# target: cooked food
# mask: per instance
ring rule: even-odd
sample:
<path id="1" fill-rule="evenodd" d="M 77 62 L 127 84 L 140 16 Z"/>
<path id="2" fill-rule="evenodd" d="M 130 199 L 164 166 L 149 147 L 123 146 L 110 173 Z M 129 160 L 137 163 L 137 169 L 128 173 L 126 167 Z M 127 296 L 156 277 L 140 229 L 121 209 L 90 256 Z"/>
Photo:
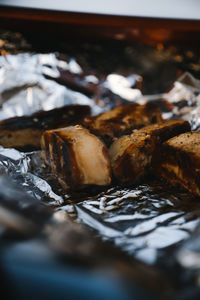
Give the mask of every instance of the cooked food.
<path id="1" fill-rule="evenodd" d="M 140 178 L 145 175 L 149 172 L 153 156 L 155 157 L 154 160 L 156 160 L 156 154 L 161 143 L 172 137 L 184 132 L 190 131 L 190 124 L 186 121 L 169 121 L 158 124 L 151 125 L 144 127 L 139 130 L 134 130 L 131 135 L 123 136 L 115 140 L 111 146 L 109 150 L 109 154 L 111 159 L 111 163 L 112 169 L 114 175 L 119 181 L 123 182 L 127 182 L 134 181 Z"/>
<path id="2" fill-rule="evenodd" d="M 109 150 L 109 154 L 111 159 L 111 163 L 112 169 L 114 175 L 119 181 L 123 182 L 127 182 L 134 181 L 138 179 L 146 173 L 146 171 L 150 164 L 153 151 L 155 150 L 156 139 L 149 134 L 136 130 L 133 134 L 120 137 L 120 138 L 113 142 Z"/>
<path id="3" fill-rule="evenodd" d="M 106 147 L 100 139 L 81 126 L 77 125 L 55 130 L 50 130 L 45 132 L 42 137 L 41 143 L 46 162 L 50 165 L 52 171 L 56 173 L 61 184 L 64 188 L 79 189 L 89 185 L 106 186 L 111 183 L 111 169 L 109 156 Z"/>
<path id="4" fill-rule="evenodd" d="M 163 144 L 160 153 L 160 159 L 156 170 L 158 175 L 162 177 L 169 182 L 174 185 L 178 184 L 189 191 L 195 195 L 200 196 L 200 131 L 194 132 L 184 133 L 171 139 L 170 139 Z"/>
<path id="5" fill-rule="evenodd" d="M 133 104 L 121 106 L 115 108 L 109 111 L 94 117 L 86 118 L 84 121 L 84 125 L 93 133 L 98 136 L 102 138 L 104 142 L 109 146 L 112 142 L 114 137 L 119 137 L 126 134 L 130 134 L 133 129 L 137 129 L 149 124 L 161 122 L 162 118 L 159 108 L 152 103 L 148 103 L 144 105 Z"/>
<path id="6" fill-rule="evenodd" d="M 174 120 L 170 121 L 167 121 L 160 123 L 149 125 L 144 127 L 139 130 L 142 132 L 144 132 L 153 136 L 156 136 L 157 140 L 162 143 L 173 137 L 185 132 L 191 131 L 191 127 L 188 121 L 178 120 Z"/>
<path id="7" fill-rule="evenodd" d="M 14 148 L 25 151 L 28 151 L 40 149 L 41 145 L 40 144 L 41 137 L 44 131 L 48 129 L 52 129 L 81 123 L 85 117 L 90 115 L 90 107 L 85 105 L 70 105 L 61 108 L 55 109 L 48 111 L 41 111 L 34 114 L 30 116 L 16 117 L 1 121 L 0 122 L 0 145 L 7 148 L 7 147 Z"/>

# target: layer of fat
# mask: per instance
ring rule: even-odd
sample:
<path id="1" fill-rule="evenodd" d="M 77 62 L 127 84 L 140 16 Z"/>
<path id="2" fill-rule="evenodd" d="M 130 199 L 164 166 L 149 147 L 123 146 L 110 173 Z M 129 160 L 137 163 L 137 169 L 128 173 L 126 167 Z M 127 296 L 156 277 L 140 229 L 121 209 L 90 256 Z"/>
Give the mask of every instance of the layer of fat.
<path id="1" fill-rule="evenodd" d="M 133 149 L 134 149 L 132 154 L 134 157 L 136 152 L 140 153 L 141 151 L 136 151 L 137 147 L 139 149 L 140 146 L 143 145 L 144 141 L 150 137 L 150 136 L 144 133 L 137 130 L 135 130 L 131 135 L 123 136 L 115 140 L 109 149 L 109 154 L 111 158 L 111 163 L 113 164 L 119 157 L 123 156 L 126 150 L 132 145 L 133 145 Z M 140 156 L 143 154 L 141 152 Z"/>
<path id="2" fill-rule="evenodd" d="M 179 178 L 179 180 L 180 180 L 184 187 L 192 191 L 188 185 L 187 184 L 186 179 L 182 171 L 179 167 L 178 165 L 168 164 L 170 163 L 166 163 L 162 164 L 162 167 L 169 171 L 173 172 L 177 177 L 177 182 Z M 200 190 L 196 185 L 195 190 L 195 192 L 198 194 L 200 194 Z M 194 187 L 193 188 L 194 190 Z"/>
<path id="3" fill-rule="evenodd" d="M 110 184 L 111 179 L 110 174 L 110 165 L 108 156 L 105 155 L 105 151 L 103 143 L 95 136 L 89 133 L 88 134 L 84 134 L 80 136 L 76 140 L 73 146 L 77 164 L 83 177 L 83 183 L 85 184 L 106 185 Z"/>
<path id="4" fill-rule="evenodd" d="M 127 148 L 132 144 L 132 140 L 131 140 L 130 136 L 124 136 L 113 142 L 114 143 L 110 146 L 109 151 L 109 155 L 111 159 L 111 163 L 114 163 L 117 159 L 117 158 L 122 156 Z"/>
<path id="5" fill-rule="evenodd" d="M 110 184 L 111 180 L 110 167 L 110 162 L 109 157 L 105 154 L 106 150 L 104 144 L 96 136 L 92 134 L 86 129 L 81 126 L 72 126 L 62 129 L 62 137 L 64 137 L 71 140 L 71 144 L 75 157 L 76 161 L 81 177 L 81 183 L 88 185 L 92 184 L 97 185 L 106 185 Z"/>
<path id="6" fill-rule="evenodd" d="M 183 173 L 181 169 L 180 169 L 178 165 L 175 165 L 167 163 L 163 163 L 162 166 L 164 168 L 169 171 L 174 173 L 176 176 L 182 180 L 184 179 Z"/>

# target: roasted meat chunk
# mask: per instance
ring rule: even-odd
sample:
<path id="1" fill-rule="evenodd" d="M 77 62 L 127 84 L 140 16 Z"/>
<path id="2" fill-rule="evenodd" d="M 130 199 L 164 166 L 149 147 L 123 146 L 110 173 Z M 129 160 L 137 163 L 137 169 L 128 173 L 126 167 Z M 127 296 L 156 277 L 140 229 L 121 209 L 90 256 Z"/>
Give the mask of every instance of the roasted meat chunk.
<path id="1" fill-rule="evenodd" d="M 100 139 L 81 126 L 77 125 L 55 130 L 50 130 L 45 132 L 42 137 L 41 144 L 44 151 L 45 159 L 50 166 L 53 172 L 57 174 L 61 184 L 64 188 L 79 189 L 89 185 L 106 186 L 111 183 L 111 169 L 109 156 L 106 147 Z"/>
<path id="2" fill-rule="evenodd" d="M 109 146 L 112 142 L 114 137 L 119 137 L 126 134 L 130 134 L 133 129 L 137 129 L 149 124 L 161 122 L 162 118 L 159 108 L 152 103 L 148 103 L 143 105 L 133 104 L 121 106 L 115 108 L 109 111 L 94 117 L 86 118 L 84 121 L 84 126 L 88 128 L 91 132 L 98 136 L 102 138 L 104 142 Z"/>
<path id="3" fill-rule="evenodd" d="M 158 162 L 156 171 L 158 175 L 164 178 L 165 180 L 174 185 L 179 185 L 192 193 L 197 196 L 200 196 L 200 131 L 194 132 L 184 133 L 169 140 L 163 143 L 160 153 L 160 158 Z"/>
<path id="4" fill-rule="evenodd" d="M 162 143 L 173 137 L 178 135 L 182 133 L 191 131 L 191 127 L 188 121 L 178 120 L 174 120 L 170 121 L 167 121 L 160 123 L 149 125 L 144 127 L 140 129 L 140 132 L 144 132 L 147 134 L 149 134 L 156 137 L 158 141 Z"/>
<path id="5" fill-rule="evenodd" d="M 140 178 L 145 175 L 149 166 L 151 162 L 152 154 L 155 148 L 156 141 L 155 137 L 153 137 L 149 134 L 136 130 L 133 134 L 129 135 L 123 136 L 115 140 L 109 149 L 109 153 L 111 160 L 111 164 L 113 173 L 115 178 L 122 182 L 127 182 L 134 181 Z"/>
<path id="6" fill-rule="evenodd" d="M 48 129 L 52 129 L 81 123 L 85 117 L 90 115 L 90 107 L 85 105 L 71 105 L 60 108 L 47 111 L 41 111 L 34 114 L 30 116 L 16 117 L 0 121 L 0 145 L 7 148 L 16 148 L 23 151 L 30 151 L 40 149 L 40 143 L 41 137 L 44 131 Z"/>
<path id="7" fill-rule="evenodd" d="M 134 130 L 132 134 L 127 136 L 123 136 L 115 140 L 109 149 L 109 154 L 111 159 L 111 163 L 112 169 L 114 175 L 119 181 L 124 182 L 129 182 L 134 181 L 140 178 L 148 173 L 150 169 L 152 161 L 156 160 L 157 152 L 159 150 L 161 143 L 178 134 L 185 132 L 190 131 L 190 124 L 186 121 L 170 121 L 157 124 L 151 125 L 144 127 L 139 130 Z"/>

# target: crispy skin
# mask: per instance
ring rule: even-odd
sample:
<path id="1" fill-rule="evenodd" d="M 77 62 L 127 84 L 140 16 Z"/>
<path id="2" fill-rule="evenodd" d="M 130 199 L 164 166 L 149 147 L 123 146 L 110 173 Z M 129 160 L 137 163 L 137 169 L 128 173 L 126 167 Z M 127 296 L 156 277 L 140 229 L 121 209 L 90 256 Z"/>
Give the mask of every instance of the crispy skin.
<path id="1" fill-rule="evenodd" d="M 160 153 L 160 158 L 157 163 L 156 174 L 162 177 L 170 183 L 174 185 L 179 185 L 192 193 L 197 196 L 200 196 L 200 132 L 191 132 L 189 133 L 184 133 L 169 140 L 165 142 L 162 146 Z"/>
<path id="2" fill-rule="evenodd" d="M 50 129 L 58 128 L 70 125 L 77 124 L 81 123 L 85 117 L 90 115 L 90 107 L 82 105 L 71 105 L 48 111 L 41 111 L 34 114 L 30 116 L 18 117 L 11 118 L 0 122 L 0 144 L 4 147 L 16 148 L 20 150 L 27 151 L 40 149 L 40 142 L 42 134 L 45 130 Z"/>
<path id="3" fill-rule="evenodd" d="M 115 108 L 107 112 L 94 117 L 86 118 L 84 121 L 84 126 L 88 128 L 91 132 L 102 138 L 104 142 L 109 146 L 112 142 L 114 137 L 119 137 L 126 134 L 130 134 L 133 129 L 137 129 L 149 124 L 161 122 L 162 118 L 159 108 L 151 103 L 143 105 L 133 104 L 121 106 Z"/>
<path id="4" fill-rule="evenodd" d="M 52 171 L 57 174 L 61 184 L 64 188 L 79 189 L 83 188 L 89 185 L 106 186 L 111 183 L 111 171 L 110 160 L 105 146 L 100 139 L 81 126 L 77 125 L 78 126 L 71 126 L 55 130 L 50 130 L 45 132 L 42 137 L 41 143 L 45 156 L 45 160 L 50 166 Z"/>
<path id="5" fill-rule="evenodd" d="M 183 132 L 190 131 L 190 124 L 186 121 L 168 121 L 160 124 L 156 124 L 147 126 L 139 130 L 134 130 L 132 134 L 127 136 L 123 136 L 118 139 L 114 141 L 109 150 L 109 154 L 111 159 L 111 164 L 114 176 L 121 182 L 129 182 L 134 181 L 140 178 L 148 173 L 150 169 L 152 162 L 157 159 L 157 152 L 160 147 L 160 144 L 172 137 L 178 134 Z"/>

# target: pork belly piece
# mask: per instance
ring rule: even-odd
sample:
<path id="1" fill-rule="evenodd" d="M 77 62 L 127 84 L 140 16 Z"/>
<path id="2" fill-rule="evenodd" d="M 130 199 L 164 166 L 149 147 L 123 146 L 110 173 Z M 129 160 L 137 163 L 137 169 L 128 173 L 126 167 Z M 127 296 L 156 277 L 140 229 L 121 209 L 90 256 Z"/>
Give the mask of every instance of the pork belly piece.
<path id="1" fill-rule="evenodd" d="M 162 177 L 170 183 L 174 185 L 179 185 L 192 193 L 197 196 L 200 196 L 200 131 L 196 132 L 184 133 L 169 140 L 163 143 L 160 153 L 160 159 L 156 169 L 158 176 Z"/>
<path id="2" fill-rule="evenodd" d="M 26 151 L 30 151 L 40 149 L 41 145 L 40 144 L 41 137 L 44 131 L 48 129 L 52 129 L 66 126 L 81 123 L 85 117 L 90 115 L 90 107 L 85 105 L 70 105 L 61 108 L 55 109 L 48 111 L 41 111 L 34 114 L 30 116 L 16 117 L 0 121 L 0 145 L 7 148 L 15 148 L 19 150 Z"/>
<path id="3" fill-rule="evenodd" d="M 130 134 L 133 129 L 137 129 L 149 124 L 161 122 L 162 118 L 159 108 L 152 103 L 150 103 L 143 105 L 133 104 L 121 106 L 115 108 L 109 111 L 94 117 L 86 118 L 84 121 L 84 126 L 88 128 L 91 132 L 102 138 L 104 142 L 109 146 L 112 142 L 114 137 L 119 137 L 126 134 Z"/>
<path id="4" fill-rule="evenodd" d="M 61 184 L 64 188 L 79 189 L 89 185 L 106 186 L 111 183 L 111 169 L 109 156 L 106 147 L 100 139 L 81 126 L 77 125 L 55 130 L 50 130 L 45 132 L 42 137 L 41 142 L 42 149 L 44 150 L 46 163 L 50 165 L 52 171 L 57 174 Z"/>
<path id="5" fill-rule="evenodd" d="M 190 131 L 190 124 L 186 121 L 170 121 L 159 124 L 155 124 L 144 127 L 139 130 L 134 130 L 132 134 L 127 136 L 123 136 L 115 140 L 109 149 L 109 154 L 111 159 L 111 163 L 112 169 L 114 175 L 119 181 L 124 182 L 129 182 L 137 180 L 148 173 L 152 164 L 152 160 L 156 160 L 158 148 L 160 148 L 161 143 L 174 136 L 181 133 L 185 132 Z"/>

